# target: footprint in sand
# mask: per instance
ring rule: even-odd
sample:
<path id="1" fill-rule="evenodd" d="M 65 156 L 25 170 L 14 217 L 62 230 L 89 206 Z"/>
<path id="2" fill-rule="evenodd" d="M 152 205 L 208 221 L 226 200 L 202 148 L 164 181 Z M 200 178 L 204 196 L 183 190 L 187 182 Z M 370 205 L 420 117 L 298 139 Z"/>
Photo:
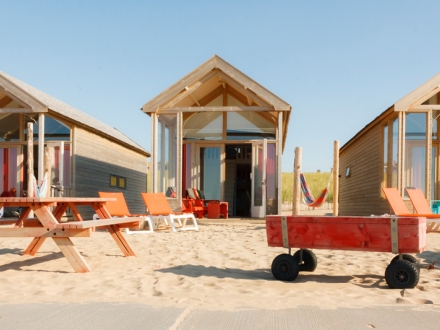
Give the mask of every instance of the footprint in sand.
<path id="1" fill-rule="evenodd" d="M 161 296 L 162 294 L 162 292 L 161 291 L 157 291 L 157 290 L 153 288 L 152 291 L 152 296 Z"/>

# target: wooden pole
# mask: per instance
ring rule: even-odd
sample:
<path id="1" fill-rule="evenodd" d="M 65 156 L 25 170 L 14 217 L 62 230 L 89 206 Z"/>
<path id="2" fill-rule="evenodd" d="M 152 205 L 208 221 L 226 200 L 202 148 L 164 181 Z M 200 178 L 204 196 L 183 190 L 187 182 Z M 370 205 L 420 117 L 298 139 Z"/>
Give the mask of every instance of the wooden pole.
<path id="1" fill-rule="evenodd" d="M 28 163 L 27 170 L 28 175 L 27 192 L 27 196 L 30 197 L 34 197 L 33 188 L 34 165 L 33 146 L 33 123 L 28 121 L 27 126 L 27 133 L 28 131 L 27 140 L 27 165 Z"/>
<path id="2" fill-rule="evenodd" d="M 295 148 L 294 171 L 293 195 L 293 202 L 292 215 L 299 215 L 300 213 L 300 204 L 301 196 L 300 177 L 301 170 L 302 154 L 302 148 L 300 147 L 296 147 L 298 148 Z"/>
<path id="3" fill-rule="evenodd" d="M 338 216 L 339 212 L 339 202 L 338 204 L 339 196 L 339 141 L 335 140 L 337 141 L 334 141 L 334 154 L 333 175 L 333 214 L 334 216 Z"/>

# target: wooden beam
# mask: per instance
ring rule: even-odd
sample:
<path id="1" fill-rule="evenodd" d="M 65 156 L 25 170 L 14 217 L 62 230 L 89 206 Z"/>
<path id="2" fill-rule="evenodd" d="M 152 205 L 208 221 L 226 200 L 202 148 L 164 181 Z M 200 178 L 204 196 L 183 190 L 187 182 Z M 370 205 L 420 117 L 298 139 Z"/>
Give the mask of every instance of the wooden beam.
<path id="1" fill-rule="evenodd" d="M 193 94 L 191 92 L 190 95 L 194 101 L 199 107 L 200 105 L 200 104 Z"/>
<path id="2" fill-rule="evenodd" d="M 440 104 L 432 104 L 428 105 L 424 105 L 412 106 L 408 109 L 409 111 L 414 110 L 440 110 Z"/>
<path id="3" fill-rule="evenodd" d="M 206 105 L 216 98 L 222 94 L 224 90 L 222 86 L 219 86 L 208 94 L 199 100 L 199 102 L 200 106 L 204 106 Z M 192 105 L 195 107 L 195 104 Z"/>
<path id="4" fill-rule="evenodd" d="M 12 90 L 6 90 L 5 88 L 5 93 L 11 98 L 24 108 L 27 109 L 31 110 L 31 112 L 47 112 L 48 108 L 45 106 L 38 100 L 31 96 L 27 94 L 22 94 L 26 92 L 24 92 L 20 89 L 15 90 L 15 88 L 10 89 Z M 23 100 L 22 100 L 18 97 L 21 95 L 23 96 Z M 13 94 L 17 92 L 17 95 Z"/>
<path id="5" fill-rule="evenodd" d="M 166 113 L 167 112 L 173 113 L 178 112 L 203 112 L 216 111 L 220 112 L 224 111 L 229 112 L 254 111 L 254 112 L 263 111 L 271 111 L 275 110 L 271 107 L 263 106 L 228 106 L 224 107 L 220 106 L 204 106 L 200 107 L 177 107 L 163 108 L 159 108 L 160 112 Z"/>
<path id="6" fill-rule="evenodd" d="M 239 91 L 247 97 L 251 98 L 255 102 L 259 105 L 271 106 L 270 105 L 270 104 L 265 101 L 256 94 L 248 89 L 247 87 L 241 85 L 220 71 L 218 74 L 219 76 L 220 77 L 226 81 L 226 83 L 235 89 Z"/>
<path id="7" fill-rule="evenodd" d="M 0 113 L 33 113 L 32 109 L 24 108 L 0 108 Z"/>
<path id="8" fill-rule="evenodd" d="M 6 107 L 5 106 L 13 101 L 13 99 L 8 96 L 6 96 L 1 99 L 0 100 L 0 108 Z"/>
<path id="9" fill-rule="evenodd" d="M 198 81 L 190 87 L 186 87 L 181 93 L 172 98 L 167 102 L 163 104 L 163 107 L 171 107 L 179 102 L 185 98 L 191 95 L 191 93 L 198 89 L 202 84 L 202 82 Z"/>
<path id="10" fill-rule="evenodd" d="M 25 227 L 21 228 L 0 228 L 0 237 L 91 237 L 90 229 L 74 228 L 64 228 L 66 229 L 57 228 L 33 227 Z"/>

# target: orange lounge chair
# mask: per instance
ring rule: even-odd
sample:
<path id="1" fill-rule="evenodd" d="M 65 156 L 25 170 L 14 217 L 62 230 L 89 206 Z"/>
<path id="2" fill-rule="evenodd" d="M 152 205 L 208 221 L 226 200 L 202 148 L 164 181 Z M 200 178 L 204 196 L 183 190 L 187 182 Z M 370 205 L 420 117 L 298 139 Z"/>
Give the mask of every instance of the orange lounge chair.
<path id="1" fill-rule="evenodd" d="M 185 213 L 173 212 L 164 194 L 162 193 L 141 193 L 149 214 L 149 217 L 154 220 L 157 225 L 160 220 L 164 220 L 165 224 L 170 226 L 173 232 L 188 230 L 198 230 L 198 226 L 195 218 L 192 213 Z M 192 220 L 194 226 L 186 227 L 186 223 L 188 219 Z M 179 222 L 181 228 L 176 228 L 175 224 L 175 220 Z"/>
<path id="2" fill-rule="evenodd" d="M 428 204 L 427 209 L 419 206 L 417 209 L 411 196 L 409 190 L 416 190 L 414 189 L 406 189 L 409 195 L 415 209 L 417 213 L 415 214 L 410 212 L 404 202 L 397 189 L 398 188 L 382 188 L 383 191 L 394 213 L 399 216 L 420 217 L 427 217 L 427 232 L 432 231 L 436 231 L 435 226 L 439 220 L 432 220 L 435 219 L 440 219 L 440 215 L 432 214 Z M 424 202 L 427 204 L 426 200 L 424 197 L 422 192 L 420 191 L 423 197 Z M 427 212 L 419 212 L 423 210 Z"/>
<path id="3" fill-rule="evenodd" d="M 421 189 L 415 188 L 406 188 L 407 193 L 412 203 L 417 214 L 425 216 L 428 220 L 427 221 L 427 231 L 440 231 L 440 214 L 433 214 L 429 204 L 424 195 Z"/>
<path id="4" fill-rule="evenodd" d="M 153 224 L 148 214 L 131 214 L 126 203 L 123 193 L 119 192 L 97 192 L 101 198 L 116 198 L 116 202 L 108 202 L 106 205 L 107 210 L 109 211 L 113 218 L 114 216 L 123 217 L 145 217 L 145 220 L 148 224 L 148 230 L 131 230 L 128 228 L 126 228 L 126 234 L 145 233 L 153 233 Z"/>

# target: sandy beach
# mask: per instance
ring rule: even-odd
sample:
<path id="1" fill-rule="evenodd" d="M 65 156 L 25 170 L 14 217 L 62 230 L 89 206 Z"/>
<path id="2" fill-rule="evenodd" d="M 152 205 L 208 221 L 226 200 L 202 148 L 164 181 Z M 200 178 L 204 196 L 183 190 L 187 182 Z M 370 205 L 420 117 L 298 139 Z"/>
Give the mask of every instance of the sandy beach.
<path id="1" fill-rule="evenodd" d="M 210 223 L 200 221 L 200 230 L 175 233 L 167 231 L 161 231 L 146 235 L 128 235 L 127 239 L 139 257 L 124 257 L 116 244 L 106 231 L 95 231 L 90 238 L 73 238 L 74 244 L 92 268 L 92 273 L 75 273 L 52 240 L 47 240 L 35 257 L 21 255 L 31 238 L 1 238 L 0 243 L 0 302 L 15 303 L 44 302 L 134 302 L 157 306 L 191 307 L 226 310 L 249 307 L 271 309 L 301 306 L 316 306 L 328 308 L 347 307 L 360 307 L 403 304 L 409 305 L 440 304 L 440 268 L 428 270 L 425 265 L 440 259 L 440 234 L 427 234 L 426 251 L 416 256 L 420 261 L 420 281 L 415 289 L 395 290 L 389 289 L 384 280 L 384 272 L 393 255 L 389 253 L 381 253 L 323 250 L 314 250 L 318 260 L 318 266 L 314 273 L 300 273 L 295 282 L 281 282 L 274 279 L 270 270 L 272 260 L 286 249 L 267 247 L 265 221 L 256 221 L 252 223 L 234 221 L 228 224 Z"/>

